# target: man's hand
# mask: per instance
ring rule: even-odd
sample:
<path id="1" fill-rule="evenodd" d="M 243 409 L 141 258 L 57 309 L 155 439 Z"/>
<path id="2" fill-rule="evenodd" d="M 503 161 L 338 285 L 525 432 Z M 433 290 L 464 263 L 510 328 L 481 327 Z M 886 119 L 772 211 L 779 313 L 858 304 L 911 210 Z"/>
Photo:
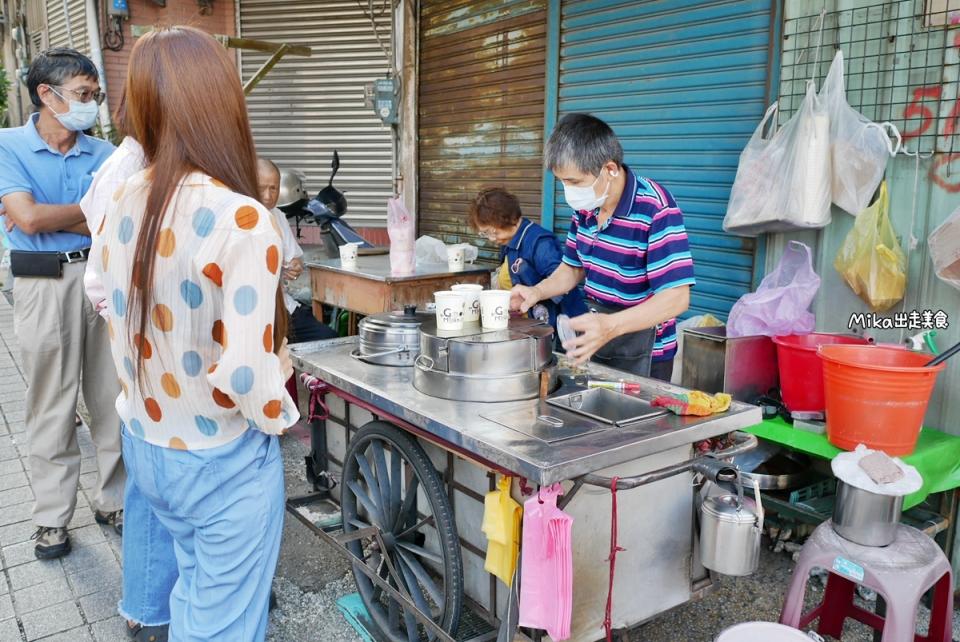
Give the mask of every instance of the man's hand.
<path id="1" fill-rule="evenodd" d="M 283 373 L 284 381 L 288 381 L 294 374 L 294 369 L 291 357 L 289 352 L 287 339 L 284 339 L 279 350 L 277 355 L 280 360 L 281 372 Z"/>
<path id="2" fill-rule="evenodd" d="M 570 327 L 579 335 L 562 344 L 569 358 L 573 359 L 576 365 L 584 364 L 601 348 L 619 335 L 616 322 L 611 315 L 598 313 L 586 313 L 570 320 Z"/>
<path id="3" fill-rule="evenodd" d="M 538 287 L 532 286 L 516 285 L 511 290 L 511 296 L 510 307 L 511 311 L 518 311 L 525 314 L 543 298 Z"/>
<path id="4" fill-rule="evenodd" d="M 303 273 L 304 265 L 301 258 L 298 257 L 291 260 L 289 264 L 284 268 L 283 275 L 283 279 L 289 281 L 294 281 Z"/>

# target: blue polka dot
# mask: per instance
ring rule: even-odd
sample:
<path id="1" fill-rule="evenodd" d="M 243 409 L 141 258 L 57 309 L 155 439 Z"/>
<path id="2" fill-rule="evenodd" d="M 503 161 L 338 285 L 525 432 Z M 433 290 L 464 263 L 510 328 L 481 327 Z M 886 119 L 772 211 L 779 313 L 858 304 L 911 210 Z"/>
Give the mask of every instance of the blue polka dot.
<path id="1" fill-rule="evenodd" d="M 202 434 L 209 437 L 215 435 L 219 429 L 217 422 L 209 418 L 202 416 L 195 416 L 195 422 L 198 429 Z"/>
<path id="2" fill-rule="evenodd" d="M 254 381 L 254 372 L 252 368 L 245 366 L 236 368 L 231 376 L 231 386 L 236 393 L 243 395 L 248 393 L 252 389 Z"/>
<path id="3" fill-rule="evenodd" d="M 136 376 L 133 361 L 128 357 L 124 357 L 124 367 L 128 375 L 132 380 L 136 380 Z"/>
<path id="4" fill-rule="evenodd" d="M 196 351 L 188 351 L 183 354 L 182 363 L 183 368 L 187 375 L 191 377 L 195 377 L 202 371 L 202 358 Z"/>
<path id="5" fill-rule="evenodd" d="M 210 209 L 205 207 L 201 207 L 193 214 L 193 227 L 196 234 L 201 237 L 205 238 L 212 232 L 215 222 L 215 213 Z"/>
<path id="6" fill-rule="evenodd" d="M 118 234 L 119 241 L 123 244 L 129 243 L 133 236 L 134 230 L 134 223 L 131 217 L 125 215 L 121 220 L 119 227 Z"/>
<path id="7" fill-rule="evenodd" d="M 136 436 L 142 439 L 145 435 L 144 429 L 140 421 L 134 418 L 130 422 L 130 431 Z"/>
<path id="8" fill-rule="evenodd" d="M 184 280 L 180 286 L 180 292 L 182 297 L 191 309 L 196 309 L 202 305 L 203 301 L 203 294 L 199 285 L 189 280 Z"/>
<path id="9" fill-rule="evenodd" d="M 242 315 L 248 315 L 253 312 L 256 307 L 258 298 L 256 290 L 251 286 L 243 286 L 236 291 L 234 297 L 234 306 L 238 313 Z"/>
<path id="10" fill-rule="evenodd" d="M 120 317 L 125 316 L 126 310 L 126 299 L 124 294 L 120 289 L 115 289 L 112 296 L 113 304 L 115 313 Z"/>

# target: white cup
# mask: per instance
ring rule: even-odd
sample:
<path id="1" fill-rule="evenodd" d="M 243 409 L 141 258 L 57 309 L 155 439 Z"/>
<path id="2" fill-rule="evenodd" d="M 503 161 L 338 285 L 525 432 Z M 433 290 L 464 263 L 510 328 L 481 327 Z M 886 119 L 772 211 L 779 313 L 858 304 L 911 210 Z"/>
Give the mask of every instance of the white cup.
<path id="1" fill-rule="evenodd" d="M 436 321 L 438 330 L 462 330 L 464 322 L 464 305 L 465 299 L 462 292 L 446 291 L 439 291 L 434 293 L 436 308 Z"/>
<path id="2" fill-rule="evenodd" d="M 462 294 L 465 300 L 464 315 L 464 323 L 478 323 L 480 320 L 480 294 L 483 290 L 483 286 L 478 284 L 456 284 L 451 287 L 451 290 Z"/>
<path id="3" fill-rule="evenodd" d="M 447 246 L 448 269 L 452 272 L 464 271 L 465 257 L 465 248 L 461 245 L 454 246 Z"/>
<path id="4" fill-rule="evenodd" d="M 504 329 L 509 327 L 511 291 L 507 290 L 485 290 L 480 293 L 481 316 L 482 320 L 482 327 L 486 329 Z"/>
<path id="5" fill-rule="evenodd" d="M 339 246 L 341 264 L 346 267 L 355 266 L 357 261 L 358 251 L 358 246 L 352 242 Z"/>

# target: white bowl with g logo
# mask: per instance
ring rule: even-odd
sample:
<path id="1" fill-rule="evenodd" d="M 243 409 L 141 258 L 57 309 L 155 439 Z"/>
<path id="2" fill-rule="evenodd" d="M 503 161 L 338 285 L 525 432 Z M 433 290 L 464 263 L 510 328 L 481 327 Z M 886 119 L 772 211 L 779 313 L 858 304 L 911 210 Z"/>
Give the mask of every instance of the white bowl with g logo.
<path id="1" fill-rule="evenodd" d="M 436 321 L 438 330 L 459 330 L 463 328 L 465 299 L 462 292 L 446 291 L 439 291 L 434 293 L 436 308 Z"/>
<path id="2" fill-rule="evenodd" d="M 478 284 L 455 284 L 450 289 L 463 295 L 465 301 L 464 316 L 464 323 L 478 323 L 480 320 L 480 294 L 483 290 L 483 286 Z"/>
<path id="3" fill-rule="evenodd" d="M 504 329 L 508 327 L 510 316 L 510 306 L 511 292 L 508 290 L 488 290 L 480 292 L 480 298 L 482 325 L 484 329 Z"/>

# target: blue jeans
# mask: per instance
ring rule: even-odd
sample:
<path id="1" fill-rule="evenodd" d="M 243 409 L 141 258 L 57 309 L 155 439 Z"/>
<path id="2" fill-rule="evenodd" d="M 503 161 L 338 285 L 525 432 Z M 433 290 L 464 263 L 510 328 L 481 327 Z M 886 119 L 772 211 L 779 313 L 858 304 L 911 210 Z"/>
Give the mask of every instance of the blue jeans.
<path id="1" fill-rule="evenodd" d="M 283 469 L 278 438 L 250 429 L 234 441 L 217 448 L 195 451 L 182 451 L 152 445 L 123 431 L 124 458 L 131 482 L 146 501 L 150 510 L 172 537 L 178 576 L 169 598 L 171 642 L 256 642 L 265 639 L 270 589 L 277 562 L 284 519 Z M 147 548 L 148 554 L 163 558 L 161 550 Z M 137 526 L 126 517 L 126 530 Z M 136 571 L 130 560 L 125 559 L 125 566 Z"/>

